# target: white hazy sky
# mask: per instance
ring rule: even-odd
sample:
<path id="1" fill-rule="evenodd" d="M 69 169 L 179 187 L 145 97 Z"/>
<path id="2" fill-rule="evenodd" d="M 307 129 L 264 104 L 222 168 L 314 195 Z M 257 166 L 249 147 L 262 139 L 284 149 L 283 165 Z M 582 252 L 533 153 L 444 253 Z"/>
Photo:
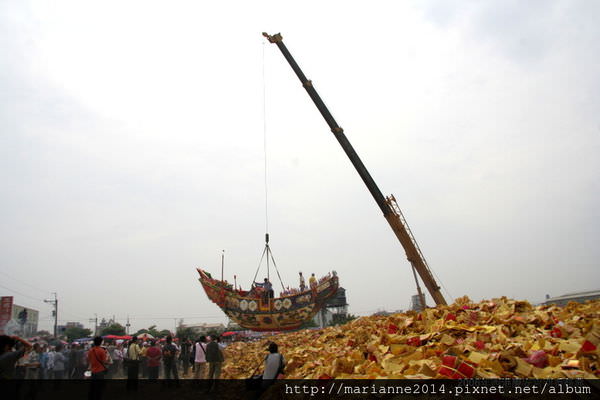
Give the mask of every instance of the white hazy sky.
<path id="1" fill-rule="evenodd" d="M 321 275 L 337 269 L 353 314 L 407 308 L 415 285 L 402 249 L 386 221 L 277 47 L 265 42 L 260 32 L 283 33 L 284 41 L 342 127 L 384 194 L 394 193 L 430 265 L 451 299 L 466 294 L 475 300 L 503 296 L 539 302 L 547 295 L 600 288 L 600 158 L 600 3 L 592 1 L 470 1 L 292 2 L 103 1 L 5 1 L 0 2 L 0 295 L 14 295 L 17 303 L 41 310 L 41 328 L 50 329 L 50 307 L 40 301 L 58 291 L 60 323 L 115 315 L 121 323 L 130 314 L 133 330 L 155 324 L 172 329 L 176 317 L 188 323 L 227 321 L 221 311 L 204 296 L 194 267 L 204 267 L 219 276 L 221 249 L 226 249 L 226 277 L 248 288 L 263 250 L 265 227 L 263 127 L 266 120 L 271 245 L 285 284 L 295 285 L 298 270 Z M 263 115 L 263 84 L 266 92 L 266 119 Z"/>

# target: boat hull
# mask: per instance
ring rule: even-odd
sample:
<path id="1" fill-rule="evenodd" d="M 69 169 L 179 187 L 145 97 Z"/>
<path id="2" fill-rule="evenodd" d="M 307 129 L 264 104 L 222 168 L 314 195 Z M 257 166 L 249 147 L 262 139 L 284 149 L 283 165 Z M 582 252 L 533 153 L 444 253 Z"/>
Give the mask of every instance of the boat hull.
<path id="1" fill-rule="evenodd" d="M 251 296 L 244 292 L 237 291 L 225 285 L 222 281 L 213 279 L 205 271 L 198 269 L 200 276 L 199 280 L 210 300 L 217 304 L 226 315 L 243 328 L 255 331 L 277 331 L 297 329 L 305 322 L 313 318 L 318 311 L 323 307 L 326 301 L 336 293 L 339 286 L 338 279 L 336 275 L 324 279 L 314 288 L 297 293 L 276 298 L 266 299 L 260 296 Z"/>

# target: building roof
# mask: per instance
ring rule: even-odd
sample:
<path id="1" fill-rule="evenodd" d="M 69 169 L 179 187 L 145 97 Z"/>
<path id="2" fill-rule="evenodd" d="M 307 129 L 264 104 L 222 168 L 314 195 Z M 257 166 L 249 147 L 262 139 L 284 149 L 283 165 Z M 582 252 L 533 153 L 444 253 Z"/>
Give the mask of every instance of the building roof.
<path id="1" fill-rule="evenodd" d="M 550 298 L 545 301 L 545 303 L 550 303 L 558 301 L 566 301 L 572 299 L 585 298 L 589 297 L 596 298 L 596 297 L 600 298 L 600 290 L 595 290 L 589 291 L 578 292 L 566 294 L 559 296 Z"/>
<path id="2" fill-rule="evenodd" d="M 224 327 L 226 326 L 221 323 L 199 323 L 195 324 L 186 324 L 183 326 L 190 328 L 200 328 L 204 329 L 219 328 L 226 328 Z"/>

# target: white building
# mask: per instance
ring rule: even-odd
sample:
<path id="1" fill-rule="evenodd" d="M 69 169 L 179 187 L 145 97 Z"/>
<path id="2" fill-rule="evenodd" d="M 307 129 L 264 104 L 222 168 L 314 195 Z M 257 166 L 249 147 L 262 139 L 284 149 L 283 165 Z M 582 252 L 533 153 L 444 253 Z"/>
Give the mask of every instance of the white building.
<path id="1" fill-rule="evenodd" d="M 197 324 L 186 324 L 181 326 L 185 328 L 191 328 L 197 334 L 206 334 L 211 331 L 215 331 L 219 333 L 223 332 L 227 328 L 221 323 L 199 323 Z"/>

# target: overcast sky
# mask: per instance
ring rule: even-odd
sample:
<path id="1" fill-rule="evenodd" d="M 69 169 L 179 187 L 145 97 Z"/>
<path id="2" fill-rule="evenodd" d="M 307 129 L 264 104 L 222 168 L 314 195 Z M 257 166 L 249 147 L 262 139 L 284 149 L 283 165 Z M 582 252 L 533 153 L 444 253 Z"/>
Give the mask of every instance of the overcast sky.
<path id="1" fill-rule="evenodd" d="M 121 323 L 130 314 L 133 330 L 154 324 L 173 330 L 175 317 L 189 323 L 227 321 L 220 309 L 208 300 L 198 282 L 195 267 L 203 267 L 220 277 L 221 251 L 225 249 L 225 277 L 249 288 L 265 244 L 264 134 L 266 130 L 269 231 L 273 253 L 285 284 L 295 286 L 298 270 L 321 275 L 336 269 L 354 315 L 407 308 L 416 289 L 405 253 L 365 187 L 277 47 L 266 42 L 260 32 L 282 33 L 287 46 L 321 95 L 385 195 L 393 192 L 448 300 L 467 294 L 474 300 L 504 296 L 538 302 L 550 295 L 600 288 L 600 53 L 600 3 L 592 1 L 473 1 L 357 2 L 341 1 L 290 3 L 256 2 L 36 1 L 0 1 L 0 295 L 14 295 L 16 303 L 40 310 L 41 328 L 51 329 L 50 306 L 39 301 L 58 291 L 60 323 L 77 320 L 90 326 L 88 318 L 116 316 Z"/>

